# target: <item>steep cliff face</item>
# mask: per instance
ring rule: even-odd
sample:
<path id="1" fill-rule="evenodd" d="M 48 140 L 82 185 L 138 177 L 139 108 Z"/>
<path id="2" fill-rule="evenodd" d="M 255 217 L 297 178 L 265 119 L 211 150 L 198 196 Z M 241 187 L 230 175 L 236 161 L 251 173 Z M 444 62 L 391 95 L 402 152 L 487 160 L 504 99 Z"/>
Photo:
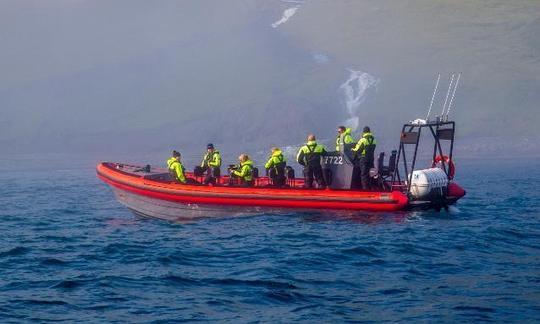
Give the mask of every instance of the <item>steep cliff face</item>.
<path id="1" fill-rule="evenodd" d="M 463 76 L 455 105 L 454 117 L 461 122 L 462 130 L 472 135 L 498 135 L 503 126 L 520 135 L 540 135 L 537 125 L 540 120 L 538 110 L 540 79 L 540 38 L 532 35 L 540 35 L 540 3 L 532 1 L 475 1 L 471 2 L 453 1 L 379 1 L 375 2 L 353 1 L 314 1 L 305 3 L 290 23 L 282 29 L 304 48 L 324 52 L 344 65 L 359 66 L 380 78 L 377 96 L 377 107 L 366 116 L 370 119 L 390 118 L 395 122 L 404 115 L 417 116 L 425 115 L 434 83 L 436 72 L 461 71 Z M 440 86 L 446 86 L 448 79 L 444 79 Z"/>
<path id="2" fill-rule="evenodd" d="M 395 141 L 401 122 L 425 116 L 437 72 L 444 73 L 434 111 L 439 113 L 448 81 L 445 72 L 463 71 L 452 114 L 459 123 L 461 138 L 476 137 L 487 143 L 509 131 L 530 150 L 532 139 L 540 136 L 538 105 L 540 101 L 540 23 L 538 2 L 520 1 L 433 2 L 429 1 L 291 1 L 251 2 L 242 0 L 177 2 L 151 6 L 144 2 L 57 1 L 42 3 L 0 3 L 0 30 L 18 30 L 4 35 L 5 50 L 0 52 L 0 63 L 3 72 L 0 78 L 0 142 L 5 152 L 39 148 L 46 151 L 120 150 L 128 152 L 142 149 L 160 151 L 175 147 L 193 150 L 209 141 L 248 150 L 273 145 L 293 145 L 303 142 L 307 133 L 314 132 L 321 138 L 331 140 L 338 123 L 358 128 L 368 123 L 381 136 Z M 470 143 L 472 151 L 479 143 Z"/>
<path id="3" fill-rule="evenodd" d="M 194 146 L 211 141 L 250 145 L 287 142 L 303 140 L 306 133 L 322 129 L 322 119 L 335 125 L 333 107 L 339 104 L 336 92 L 339 77 L 344 77 L 345 73 L 315 58 L 314 54 L 297 46 L 272 25 L 282 14 L 282 3 L 276 2 L 272 6 L 241 1 L 216 2 L 170 3 L 166 6 L 149 8 L 144 2 L 122 6 L 103 3 L 58 1 L 48 4 L 18 5 L 5 12 L 5 27 L 18 28 L 24 37 L 7 37 L 8 52 L 0 54 L 5 71 L 0 81 L 0 104 L 6 112 L 0 116 L 0 139 L 5 149 L 24 150 L 30 147 L 39 147 L 45 150 L 75 150 L 98 149 L 106 144 L 129 150 L 145 145 L 167 147 L 171 145 Z M 39 20 L 33 23 L 30 18 L 38 16 Z"/>

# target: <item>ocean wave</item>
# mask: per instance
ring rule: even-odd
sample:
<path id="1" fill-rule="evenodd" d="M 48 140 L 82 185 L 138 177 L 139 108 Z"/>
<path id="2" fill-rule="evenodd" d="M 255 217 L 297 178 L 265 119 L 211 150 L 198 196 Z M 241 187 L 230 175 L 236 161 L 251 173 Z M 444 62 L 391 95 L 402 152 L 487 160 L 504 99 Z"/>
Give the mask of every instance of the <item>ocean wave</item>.
<path id="1" fill-rule="evenodd" d="M 86 283 L 91 282 L 91 280 L 77 280 L 73 279 L 75 280 L 63 280 L 57 283 L 50 287 L 51 288 L 56 289 L 58 288 L 63 289 L 74 289 L 82 286 Z"/>
<path id="2" fill-rule="evenodd" d="M 36 190 L 34 175 L 21 175 L 20 183 L 31 183 L 27 192 L 13 199 L 3 212 L 17 217 L 4 217 L 0 234 L 5 243 L 1 251 L 0 316 L 4 322 L 44 321 L 123 322 L 144 322 L 188 319 L 204 321 L 255 322 L 259 321 L 316 322 L 323 318 L 330 322 L 383 320 L 388 321 L 476 321 L 535 322 L 539 318 L 537 297 L 540 239 L 538 216 L 525 213 L 537 207 L 538 194 L 527 181 L 539 176 L 533 164 L 522 178 L 511 177 L 511 191 L 500 178 L 516 169 L 496 164 L 490 169 L 484 161 L 469 170 L 463 162 L 459 177 L 472 196 L 459 202 L 460 213 L 433 212 L 355 213 L 336 216 L 290 211 L 286 217 L 264 214 L 250 218 L 230 218 L 199 221 L 180 226 L 165 222 L 141 219 L 124 210 L 109 194 L 95 194 L 96 181 L 93 169 L 75 185 L 70 180 L 47 174 L 41 190 Z M 80 201 L 81 213 L 66 214 L 62 209 L 66 201 Z M 66 188 L 63 199 L 57 199 L 58 192 L 49 192 L 45 184 L 54 182 Z M 46 202 L 46 209 L 27 202 L 37 200 Z"/>
<path id="3" fill-rule="evenodd" d="M 53 299 L 21 299 L 19 300 L 14 300 L 11 302 L 15 303 L 19 303 L 33 305 L 69 305 L 71 304 L 63 300 Z"/>
<path id="4" fill-rule="evenodd" d="M 196 285 L 200 283 L 198 280 L 192 279 L 187 277 L 176 275 L 168 275 L 161 278 L 163 280 L 174 284 L 175 285 L 183 286 L 192 285 Z"/>
<path id="5" fill-rule="evenodd" d="M 31 250 L 25 247 L 18 246 L 10 249 L 6 251 L 0 252 L 0 258 L 4 257 L 13 256 L 17 256 L 25 254 L 29 252 Z"/>
<path id="6" fill-rule="evenodd" d="M 294 291 L 282 290 L 281 289 L 275 290 L 274 289 L 269 291 L 265 292 L 265 298 L 270 299 L 279 303 L 292 303 L 305 302 L 309 300 L 308 296 L 305 295 L 299 292 Z"/>
<path id="7" fill-rule="evenodd" d="M 297 289 L 298 287 L 293 284 L 288 282 L 284 282 L 268 280 L 247 280 L 228 278 L 224 278 L 220 279 L 203 279 L 202 281 L 212 284 L 230 286 L 246 286 L 261 287 L 271 289 Z"/>
<path id="8" fill-rule="evenodd" d="M 43 266 L 65 266 L 69 264 L 69 262 L 55 258 L 45 258 L 40 261 L 40 264 Z"/>
<path id="9" fill-rule="evenodd" d="M 348 254 L 363 255 L 373 257 L 377 257 L 380 255 L 379 254 L 376 248 L 372 247 L 367 247 L 369 248 L 363 247 L 355 247 L 353 248 L 349 248 L 342 250 L 342 253 Z"/>

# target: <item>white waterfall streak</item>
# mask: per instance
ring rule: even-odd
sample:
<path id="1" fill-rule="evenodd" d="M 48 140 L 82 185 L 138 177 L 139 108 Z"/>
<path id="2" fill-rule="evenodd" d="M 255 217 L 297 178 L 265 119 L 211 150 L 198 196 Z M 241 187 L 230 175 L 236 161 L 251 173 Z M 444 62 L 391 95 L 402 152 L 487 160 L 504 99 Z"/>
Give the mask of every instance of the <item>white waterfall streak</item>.
<path id="1" fill-rule="evenodd" d="M 342 84 L 339 88 L 343 91 L 345 103 L 349 117 L 345 122 L 345 126 L 349 127 L 354 130 L 358 129 L 359 123 L 359 117 L 357 116 L 361 105 L 366 100 L 367 90 L 372 87 L 378 84 L 379 80 L 373 76 L 363 71 L 349 69 L 350 74 L 349 79 Z"/>
<path id="2" fill-rule="evenodd" d="M 281 19 L 271 24 L 272 28 L 276 28 L 280 25 L 286 22 L 296 13 L 299 8 L 299 6 L 295 6 L 284 10 Z"/>

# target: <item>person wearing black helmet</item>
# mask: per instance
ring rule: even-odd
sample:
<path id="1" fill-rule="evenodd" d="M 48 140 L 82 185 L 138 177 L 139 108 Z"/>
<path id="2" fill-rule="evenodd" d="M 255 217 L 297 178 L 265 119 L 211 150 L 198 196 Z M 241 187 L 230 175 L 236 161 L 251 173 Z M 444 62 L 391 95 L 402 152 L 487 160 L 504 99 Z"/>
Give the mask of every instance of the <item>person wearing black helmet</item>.
<path id="1" fill-rule="evenodd" d="M 205 184 L 215 184 L 218 177 L 220 177 L 221 158 L 219 150 L 218 152 L 212 143 L 207 143 L 207 151 L 203 158 L 199 167 L 200 173 L 203 174 L 206 172 L 206 175 L 204 181 Z"/>

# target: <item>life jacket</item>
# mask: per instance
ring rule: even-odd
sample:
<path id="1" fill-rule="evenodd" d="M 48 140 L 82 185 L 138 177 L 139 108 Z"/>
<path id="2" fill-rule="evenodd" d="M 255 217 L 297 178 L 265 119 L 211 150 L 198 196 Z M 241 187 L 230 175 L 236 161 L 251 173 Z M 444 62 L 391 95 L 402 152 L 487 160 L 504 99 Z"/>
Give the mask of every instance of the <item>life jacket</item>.
<path id="1" fill-rule="evenodd" d="M 357 152 L 361 157 L 364 157 L 371 161 L 372 160 L 374 159 L 374 152 L 377 144 L 375 139 L 372 133 L 368 132 L 369 133 L 364 133 L 362 137 L 358 142 L 353 151 Z"/>
<path id="2" fill-rule="evenodd" d="M 253 174 L 252 176 L 253 170 L 253 162 L 252 160 L 248 160 L 240 163 L 240 169 L 238 170 L 233 171 L 234 175 L 240 177 L 243 181 L 248 183 L 252 181 L 253 179 Z"/>
<path id="3" fill-rule="evenodd" d="M 181 162 L 176 159 L 175 157 L 171 157 L 171 158 L 167 160 L 167 164 L 169 172 L 173 177 L 173 178 L 182 183 L 186 183 L 185 173 L 185 169 Z"/>
<path id="4" fill-rule="evenodd" d="M 284 156 L 283 155 L 281 150 L 277 150 L 272 153 L 272 154 L 268 160 L 265 165 L 265 169 L 275 168 L 276 169 L 281 169 L 285 168 L 286 164 L 286 160 Z"/>
<path id="5" fill-rule="evenodd" d="M 354 142 L 354 140 L 352 136 L 351 135 L 351 130 L 350 128 L 346 128 L 344 132 L 345 133 L 339 134 L 337 135 L 336 140 L 336 146 L 335 150 L 338 151 L 340 150 L 340 147 L 342 143 L 345 144 L 349 144 Z"/>
<path id="6" fill-rule="evenodd" d="M 221 167 L 221 157 L 219 151 L 215 150 L 214 152 L 207 152 L 203 158 L 201 165 L 202 168 L 211 167 L 217 167 L 217 168 Z"/>
<path id="7" fill-rule="evenodd" d="M 167 168 L 170 169 L 171 169 L 172 162 L 173 164 L 176 160 L 176 158 L 174 157 L 172 157 L 168 159 L 166 163 L 167 163 Z"/>
<path id="8" fill-rule="evenodd" d="M 322 155 L 326 153 L 326 150 L 323 145 L 318 144 L 314 141 L 309 141 L 302 147 L 301 147 L 297 155 L 297 160 L 301 165 L 306 166 L 316 166 L 321 164 L 321 159 Z"/>

